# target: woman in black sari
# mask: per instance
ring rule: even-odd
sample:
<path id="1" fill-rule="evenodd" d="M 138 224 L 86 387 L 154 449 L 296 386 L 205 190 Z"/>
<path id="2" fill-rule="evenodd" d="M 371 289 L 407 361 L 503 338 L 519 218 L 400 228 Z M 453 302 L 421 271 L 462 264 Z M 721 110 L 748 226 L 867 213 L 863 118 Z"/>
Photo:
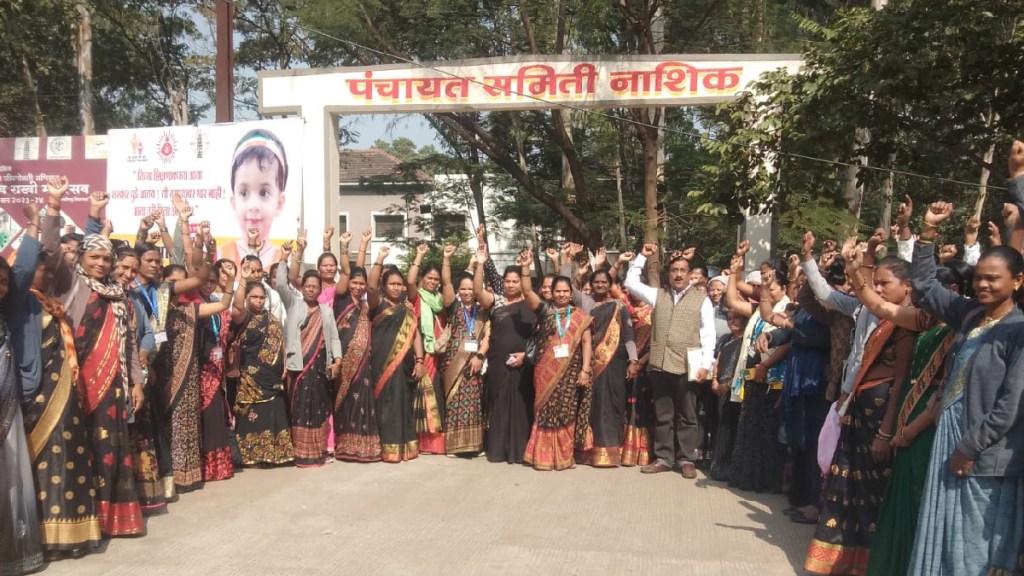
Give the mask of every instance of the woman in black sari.
<path id="1" fill-rule="evenodd" d="M 417 389 L 417 383 L 425 376 L 423 344 L 420 338 L 417 318 L 411 304 L 404 298 L 405 282 L 398 270 L 388 269 L 382 273 L 383 262 L 391 250 L 384 246 L 379 252 L 370 274 L 367 291 L 367 302 L 372 319 L 371 370 L 374 380 L 374 396 L 377 402 L 378 428 L 381 440 L 382 461 L 395 463 L 413 459 L 419 455 L 418 434 L 413 416 L 414 395 Z"/>
<path id="2" fill-rule="evenodd" d="M 481 309 L 490 311 L 491 325 L 488 353 L 488 370 L 485 380 L 485 404 L 488 417 L 488 428 L 485 440 L 486 459 L 493 462 L 522 463 L 533 424 L 533 407 L 535 395 L 532 378 L 532 369 L 523 363 L 526 342 L 533 332 L 538 317 L 524 299 L 521 286 L 521 267 L 513 266 L 506 269 L 503 281 L 504 295 L 500 296 L 484 289 L 484 267 L 489 258 L 485 246 L 477 251 L 477 265 L 474 277 L 474 292 Z"/>
<path id="3" fill-rule="evenodd" d="M 267 294 L 263 283 L 250 276 L 236 291 L 232 311 L 232 329 L 239 340 L 239 364 L 241 368 L 234 410 L 236 417 L 236 433 L 243 464 L 249 466 L 259 465 L 268 466 L 290 463 L 295 459 L 284 393 L 284 347 L 283 330 L 280 320 L 263 309 Z"/>

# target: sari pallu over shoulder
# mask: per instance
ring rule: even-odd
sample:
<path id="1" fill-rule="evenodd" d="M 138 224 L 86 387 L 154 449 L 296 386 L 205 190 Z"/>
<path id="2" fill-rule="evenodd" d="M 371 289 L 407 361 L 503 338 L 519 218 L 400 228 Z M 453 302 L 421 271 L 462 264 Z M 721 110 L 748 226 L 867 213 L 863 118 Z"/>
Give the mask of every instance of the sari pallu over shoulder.
<path id="1" fill-rule="evenodd" d="M 393 337 L 393 344 L 387 356 L 384 369 L 377 377 L 374 388 L 374 397 L 379 397 L 388 381 L 395 375 L 396 371 L 400 368 L 412 346 L 412 336 L 416 328 L 417 320 L 410 304 L 406 303 L 387 307 L 378 313 L 372 322 L 373 328 L 376 329 L 393 316 L 400 313 L 404 313 L 401 323 L 393 335 L 381 336 L 386 339 Z"/>
<path id="2" fill-rule="evenodd" d="M 594 332 L 593 365 L 594 372 L 593 376 L 594 380 L 600 377 L 610 364 L 613 358 L 619 349 L 621 341 L 621 330 L 620 311 L 623 305 L 617 300 L 612 299 L 597 305 L 591 311 Z"/>
<path id="3" fill-rule="evenodd" d="M 442 366 L 444 367 L 443 378 L 446 399 L 450 400 L 456 392 L 463 373 L 470 360 L 474 357 L 474 353 L 466 351 L 461 336 L 469 333 L 464 320 L 460 318 L 460 314 L 453 314 L 450 323 L 452 330 L 452 339 L 445 354 Z M 480 308 L 475 321 L 472 336 L 474 342 L 481 343 L 488 338 L 490 334 L 489 312 Z M 456 303 L 460 309 L 462 304 Z"/>
<path id="4" fill-rule="evenodd" d="M 101 540 L 100 524 L 96 512 L 95 498 L 90 492 L 95 482 L 89 459 L 91 449 L 80 402 L 74 385 L 78 375 L 78 364 L 71 328 L 64 319 L 64 309 L 58 302 L 32 289 L 33 294 L 43 306 L 42 327 L 41 385 L 33 401 L 24 406 L 28 446 L 37 485 L 50 487 L 39 494 L 46 497 L 38 502 L 43 550 L 52 552 L 90 549 L 99 545 Z M 51 470 L 65 470 L 60 483 L 53 486 Z"/>
<path id="5" fill-rule="evenodd" d="M 573 311 L 570 320 L 568 334 L 570 338 L 569 345 L 569 357 L 565 359 L 556 359 L 551 348 L 552 337 L 555 333 L 553 328 L 554 318 L 554 309 L 548 309 L 545 320 L 545 333 L 541 340 L 539 348 L 540 352 L 534 373 L 534 380 L 537 392 L 534 409 L 538 409 L 545 404 L 571 364 L 570 360 L 575 354 L 582 342 L 583 332 L 591 326 L 592 318 L 578 309 Z"/>
<path id="6" fill-rule="evenodd" d="M 338 390 L 335 400 L 336 411 L 347 394 L 353 380 L 365 367 L 369 362 L 371 327 L 367 305 L 361 302 L 355 302 L 350 299 L 348 303 L 336 317 L 338 331 L 344 350 L 340 372 Z"/>

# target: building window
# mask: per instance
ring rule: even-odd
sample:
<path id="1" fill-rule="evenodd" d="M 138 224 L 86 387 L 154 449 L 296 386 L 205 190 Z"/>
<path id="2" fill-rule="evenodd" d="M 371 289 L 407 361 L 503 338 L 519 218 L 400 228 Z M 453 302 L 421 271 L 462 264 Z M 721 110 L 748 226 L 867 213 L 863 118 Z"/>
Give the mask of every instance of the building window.
<path id="1" fill-rule="evenodd" d="M 403 215 L 383 214 L 375 214 L 373 217 L 374 231 L 373 235 L 375 239 L 381 240 L 401 237 L 405 235 L 405 219 Z"/>
<path id="2" fill-rule="evenodd" d="M 336 232 L 339 236 L 342 234 L 349 232 L 348 219 L 348 213 L 341 213 L 338 217 L 338 223 Z"/>
<path id="3" fill-rule="evenodd" d="M 446 239 L 467 230 L 466 215 L 446 213 L 436 213 L 432 216 L 434 224 L 434 233 L 436 239 Z"/>

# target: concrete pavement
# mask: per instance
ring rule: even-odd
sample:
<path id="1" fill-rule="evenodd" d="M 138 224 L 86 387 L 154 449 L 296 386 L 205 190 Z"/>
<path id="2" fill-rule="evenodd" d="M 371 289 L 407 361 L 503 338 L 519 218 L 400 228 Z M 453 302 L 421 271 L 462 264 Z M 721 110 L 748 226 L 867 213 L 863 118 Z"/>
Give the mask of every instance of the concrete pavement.
<path id="1" fill-rule="evenodd" d="M 792 524 L 780 513 L 787 505 L 783 496 L 742 493 L 702 479 L 687 482 L 677 474 L 642 475 L 637 468 L 601 469 L 581 467 L 565 472 L 536 472 L 526 467 L 436 456 L 425 456 L 401 465 L 333 463 L 319 469 L 246 470 L 229 481 L 212 483 L 171 505 L 169 514 L 149 519 L 147 537 L 111 540 L 105 551 L 80 559 L 53 563 L 44 575 L 266 575 L 361 574 L 400 575 L 579 574 L 786 575 L 799 573 L 813 526 Z"/>

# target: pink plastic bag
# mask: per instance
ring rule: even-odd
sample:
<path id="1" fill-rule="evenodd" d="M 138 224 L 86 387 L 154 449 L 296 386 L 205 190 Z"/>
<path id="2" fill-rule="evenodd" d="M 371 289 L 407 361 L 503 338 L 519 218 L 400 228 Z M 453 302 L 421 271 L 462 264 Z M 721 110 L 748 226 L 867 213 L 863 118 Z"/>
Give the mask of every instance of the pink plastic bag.
<path id="1" fill-rule="evenodd" d="M 841 430 L 841 421 L 847 410 L 852 395 L 849 395 L 841 407 L 837 410 L 838 401 L 833 403 L 829 410 L 828 414 L 819 435 L 817 450 L 817 460 L 823 476 L 827 475 L 837 448 Z"/>

